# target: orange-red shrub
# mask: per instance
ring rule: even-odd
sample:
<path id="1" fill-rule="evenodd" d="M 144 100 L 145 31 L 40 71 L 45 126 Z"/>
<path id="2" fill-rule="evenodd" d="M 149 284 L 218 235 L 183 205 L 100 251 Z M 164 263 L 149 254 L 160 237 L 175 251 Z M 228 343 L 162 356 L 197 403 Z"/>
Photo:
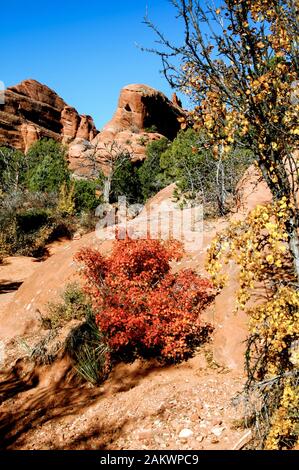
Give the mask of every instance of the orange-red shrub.
<path id="1" fill-rule="evenodd" d="M 131 353 L 156 355 L 164 360 L 177 360 L 182 359 L 192 352 L 195 341 L 200 335 L 203 326 L 200 320 L 200 313 L 212 298 L 212 284 L 207 280 L 201 278 L 191 270 L 186 270 L 176 274 L 170 274 L 170 261 L 182 257 L 182 247 L 179 242 L 173 241 L 167 243 L 156 240 L 133 240 L 127 239 L 116 241 L 112 252 L 106 259 L 96 250 L 82 249 L 75 258 L 83 264 L 83 273 L 87 281 L 86 288 L 92 299 L 98 325 L 106 337 L 111 349 L 118 354 Z"/>

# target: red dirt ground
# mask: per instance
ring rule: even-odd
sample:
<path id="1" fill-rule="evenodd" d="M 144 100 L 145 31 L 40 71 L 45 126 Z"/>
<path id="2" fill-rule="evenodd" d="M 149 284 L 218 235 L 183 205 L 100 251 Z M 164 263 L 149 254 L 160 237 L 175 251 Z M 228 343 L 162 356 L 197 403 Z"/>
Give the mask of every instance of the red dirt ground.
<path id="1" fill-rule="evenodd" d="M 19 359 L 10 370 L 3 371 L 0 377 L 0 449 L 227 449 L 240 448 L 248 437 L 248 431 L 235 427 L 235 421 L 242 416 L 242 408 L 233 406 L 232 402 L 244 383 L 243 364 L 243 340 L 246 336 L 246 315 L 241 313 L 236 316 L 232 313 L 237 285 L 236 273 L 232 267 L 233 279 L 217 298 L 215 304 L 204 315 L 215 327 L 212 341 L 198 349 L 193 358 L 179 365 L 162 367 L 158 364 L 136 361 L 132 364 L 118 364 L 101 388 L 82 383 L 74 374 L 66 357 L 49 366 L 38 367 Z M 31 334 L 40 334 L 41 328 L 36 312 L 44 309 L 47 301 L 56 298 L 67 281 L 75 277 L 77 268 L 73 261 L 73 256 L 80 247 L 96 243 L 105 253 L 111 246 L 111 242 L 99 243 L 92 233 L 79 240 L 66 241 L 56 244 L 47 260 L 42 262 L 22 257 L 8 259 L 0 269 L 0 340 L 20 351 L 19 340 Z M 205 252 L 215 233 L 227 224 L 227 220 L 218 220 L 204 225 L 203 246 L 186 256 L 175 268 L 191 267 L 203 273 Z M 244 203 L 232 217 L 242 217 L 256 204 L 269 200 L 269 196 L 263 185 L 256 186 L 254 178 L 244 185 Z M 165 190 L 156 197 L 160 202 L 170 197 L 169 191 Z"/>

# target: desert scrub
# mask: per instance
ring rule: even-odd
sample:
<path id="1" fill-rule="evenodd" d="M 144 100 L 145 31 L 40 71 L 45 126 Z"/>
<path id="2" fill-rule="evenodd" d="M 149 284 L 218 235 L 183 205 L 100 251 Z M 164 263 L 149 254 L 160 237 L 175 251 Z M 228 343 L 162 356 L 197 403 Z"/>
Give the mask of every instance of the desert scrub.
<path id="1" fill-rule="evenodd" d="M 144 131 L 144 132 L 149 133 L 157 133 L 158 131 L 158 129 L 156 125 L 152 125 L 150 126 L 145 128 Z"/>
<path id="2" fill-rule="evenodd" d="M 3 264 L 4 259 L 6 255 L 5 246 L 3 242 L 2 243 L 1 235 L 0 238 L 0 265 Z"/>
<path id="3" fill-rule="evenodd" d="M 49 302 L 48 305 L 48 318 L 47 318 L 50 322 L 52 328 L 57 328 L 61 327 L 71 320 L 84 320 L 92 315 L 92 310 L 91 305 L 87 297 L 80 287 L 77 283 L 69 283 L 66 287 L 64 291 L 61 296 L 61 302 Z"/>
<path id="4" fill-rule="evenodd" d="M 247 380 L 244 390 L 243 397 L 247 415 L 254 416 L 252 429 L 254 440 L 253 445 L 258 448 L 273 450 L 290 449 L 298 443 L 299 433 L 298 429 L 299 389 L 298 349 L 299 339 L 299 292 L 289 250 L 287 229 L 291 209 L 284 196 L 280 201 L 258 206 L 242 221 L 234 222 L 213 241 L 210 248 L 207 267 L 215 286 L 220 288 L 227 282 L 223 267 L 232 260 L 239 266 L 239 289 L 237 293 L 237 305 L 248 314 L 249 332 L 245 357 Z M 253 300 L 256 302 L 249 307 L 248 303 Z"/>
<path id="5" fill-rule="evenodd" d="M 111 368 L 110 351 L 104 336 L 100 331 L 95 322 L 94 314 L 89 314 L 84 323 L 80 325 L 74 330 L 72 332 L 68 339 L 67 350 L 70 357 L 72 358 L 74 367 L 79 376 L 84 380 L 94 385 L 102 383 L 107 377 Z"/>
<path id="6" fill-rule="evenodd" d="M 103 257 L 99 251 L 87 248 L 80 250 L 75 259 L 83 265 L 81 271 L 86 281 L 86 290 L 90 296 L 98 328 L 105 336 L 115 360 L 154 357 L 164 362 L 176 362 L 184 359 L 193 354 L 194 350 L 207 328 L 206 323 L 202 320 L 201 313 L 213 299 L 214 295 L 209 280 L 200 277 L 190 269 L 172 275 L 170 261 L 182 258 L 182 244 L 177 241 L 161 242 L 157 240 L 146 239 L 132 240 L 128 238 L 115 241 L 112 253 L 107 257 Z"/>
<path id="7" fill-rule="evenodd" d="M 74 368 L 80 377 L 94 385 L 101 383 L 105 380 L 110 370 L 110 359 L 109 348 L 104 336 L 99 329 L 95 322 L 95 317 L 89 299 L 77 283 L 70 283 L 66 287 L 61 296 L 61 302 L 48 304 L 48 318 L 43 318 L 43 322 L 47 322 L 52 330 L 58 335 L 60 331 L 74 320 L 81 322 L 71 329 L 65 344 L 65 351 L 72 360 Z"/>
<path id="8" fill-rule="evenodd" d="M 138 140 L 138 144 L 142 146 L 145 146 L 148 140 L 148 139 L 143 136 L 141 136 Z"/>

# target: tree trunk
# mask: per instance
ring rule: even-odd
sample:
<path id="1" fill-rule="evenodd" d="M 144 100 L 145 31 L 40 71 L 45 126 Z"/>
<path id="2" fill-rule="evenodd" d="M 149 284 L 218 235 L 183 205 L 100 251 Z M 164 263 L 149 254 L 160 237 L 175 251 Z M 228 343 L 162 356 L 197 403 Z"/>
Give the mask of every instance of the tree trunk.
<path id="1" fill-rule="evenodd" d="M 216 183 L 218 195 L 218 206 L 219 212 L 221 216 L 225 214 L 225 201 L 226 197 L 225 197 L 224 176 L 224 172 L 223 167 L 222 160 L 217 161 Z"/>
<path id="2" fill-rule="evenodd" d="M 112 180 L 112 175 L 108 175 L 105 180 L 104 185 L 103 194 L 103 198 L 105 203 L 109 203 L 110 199 L 111 186 Z"/>
<path id="3" fill-rule="evenodd" d="M 272 194 L 274 201 L 279 201 L 282 197 L 286 197 L 288 202 L 290 202 L 297 197 L 296 192 L 292 192 L 287 172 L 283 164 L 280 166 L 278 175 L 280 180 L 280 184 L 275 184 L 269 176 L 269 172 L 264 163 L 259 162 L 259 166 L 262 172 L 263 177 L 265 180 Z M 293 212 L 286 224 L 286 227 L 288 235 L 288 241 L 290 253 L 292 257 L 294 272 L 299 286 L 299 239 L 298 232 L 299 220 L 297 212 Z"/>

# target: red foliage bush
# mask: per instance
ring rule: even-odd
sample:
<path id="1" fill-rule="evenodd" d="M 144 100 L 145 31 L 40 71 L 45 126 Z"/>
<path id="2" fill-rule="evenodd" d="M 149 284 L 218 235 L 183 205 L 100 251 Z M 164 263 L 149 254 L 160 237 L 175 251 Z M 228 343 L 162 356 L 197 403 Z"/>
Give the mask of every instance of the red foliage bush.
<path id="1" fill-rule="evenodd" d="M 203 326 L 200 320 L 200 313 L 212 298 L 212 284 L 207 280 L 201 278 L 191 270 L 186 270 L 176 274 L 170 274 L 170 261 L 182 257 L 182 245 L 175 241 L 164 243 L 157 240 L 134 240 L 127 239 L 116 241 L 111 255 L 105 259 L 97 250 L 82 249 L 75 258 L 83 264 L 83 273 L 87 281 L 86 289 L 92 299 L 98 325 L 106 337 L 111 350 L 119 354 L 132 353 L 156 355 L 164 360 L 181 360 L 191 353 L 195 341 L 200 336 Z"/>

